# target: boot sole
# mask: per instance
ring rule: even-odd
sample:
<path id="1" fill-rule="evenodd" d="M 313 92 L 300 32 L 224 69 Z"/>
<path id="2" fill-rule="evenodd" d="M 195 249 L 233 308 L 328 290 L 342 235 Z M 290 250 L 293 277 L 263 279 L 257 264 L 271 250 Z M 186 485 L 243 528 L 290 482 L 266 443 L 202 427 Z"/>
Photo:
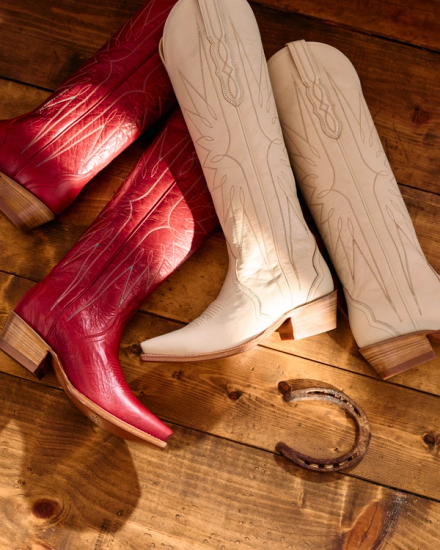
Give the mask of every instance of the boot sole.
<path id="1" fill-rule="evenodd" d="M 285 314 L 257 336 L 238 346 L 212 353 L 179 355 L 153 354 L 141 354 L 140 359 L 146 362 L 185 362 L 193 360 L 200 361 L 222 358 L 242 353 L 254 347 L 278 329 L 282 340 L 298 340 L 333 330 L 337 327 L 337 290 L 333 293 L 291 310 Z"/>
<path id="2" fill-rule="evenodd" d="M 15 312 L 11 312 L 0 334 L 0 348 L 6 353 L 40 379 L 53 367 L 59 383 L 69 398 L 81 412 L 97 425 L 107 431 L 121 438 L 142 443 L 147 442 L 164 449 L 167 443 L 128 424 L 109 413 L 96 404 L 76 389 L 70 382 L 57 355 L 51 347 L 20 317 Z"/>
<path id="3" fill-rule="evenodd" d="M 54 215 L 46 205 L 21 185 L 6 175 L 0 172 L 0 211 L 19 229 L 25 233 L 54 219 Z"/>

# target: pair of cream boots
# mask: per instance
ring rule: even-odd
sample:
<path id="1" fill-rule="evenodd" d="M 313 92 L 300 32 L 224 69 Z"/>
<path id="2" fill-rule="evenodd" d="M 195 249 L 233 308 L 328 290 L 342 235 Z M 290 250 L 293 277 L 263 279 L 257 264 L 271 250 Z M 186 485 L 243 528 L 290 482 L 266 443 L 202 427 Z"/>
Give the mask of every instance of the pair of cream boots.
<path id="1" fill-rule="evenodd" d="M 353 66 L 341 52 L 327 45 L 300 41 L 290 43 L 266 64 L 257 23 L 247 0 L 180 0 L 168 18 L 160 51 L 197 150 L 228 245 L 229 271 L 219 296 L 200 317 L 178 331 L 143 342 L 143 361 L 192 361 L 228 356 L 248 349 L 287 321 L 284 333 L 298 340 L 336 327 L 336 295 L 331 274 L 307 226 L 298 201 L 292 168 L 344 288 L 351 328 L 361 353 L 384 379 L 436 357 L 428 340 L 440 333 L 440 279 L 425 258 L 362 93 L 359 79 Z"/>

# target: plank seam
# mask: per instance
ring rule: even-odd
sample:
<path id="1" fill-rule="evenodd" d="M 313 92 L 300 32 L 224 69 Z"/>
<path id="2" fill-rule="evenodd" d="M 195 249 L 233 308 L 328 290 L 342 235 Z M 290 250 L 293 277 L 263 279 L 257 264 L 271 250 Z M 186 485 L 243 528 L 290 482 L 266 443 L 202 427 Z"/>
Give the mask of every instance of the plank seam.
<path id="1" fill-rule="evenodd" d="M 417 45 L 407 41 L 390 37 L 386 35 L 356 28 L 356 27 L 322 18 L 315 16 L 302 13 L 298 11 L 293 11 L 272 6 L 262 2 L 250 2 L 251 6 L 259 6 L 267 10 L 278 13 L 282 13 L 295 15 L 312 20 L 321 22 L 327 25 L 343 29 L 351 32 L 355 32 L 362 35 L 372 37 L 394 43 L 437 54 L 440 54 L 440 48 L 438 49 L 426 46 Z"/>

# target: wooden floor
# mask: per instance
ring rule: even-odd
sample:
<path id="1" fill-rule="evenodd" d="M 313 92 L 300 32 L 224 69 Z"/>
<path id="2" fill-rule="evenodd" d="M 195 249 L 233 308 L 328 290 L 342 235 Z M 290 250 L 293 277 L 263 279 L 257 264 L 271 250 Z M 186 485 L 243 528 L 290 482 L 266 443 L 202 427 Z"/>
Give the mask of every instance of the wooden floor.
<path id="1" fill-rule="evenodd" d="M 141 401 L 176 431 L 166 451 L 121 441 L 91 424 L 68 400 L 51 374 L 39 383 L 6 355 L 0 355 L 0 550 L 180 550 L 252 548 L 266 550 L 438 550 L 440 546 L 440 359 L 382 383 L 358 352 L 344 317 L 335 331 L 295 343 L 281 342 L 277 333 L 255 349 L 240 356 L 199 364 L 140 364 L 129 345 L 180 326 L 197 316 L 216 297 L 226 272 L 227 258 L 223 236 L 218 233 L 155 293 L 129 325 L 120 350 L 127 380 Z M 252 2 L 268 57 L 289 41 L 300 39 L 326 42 L 342 50 L 357 67 L 367 100 L 429 261 L 440 272 L 440 0 L 260 0 Z M 0 118 L 12 118 L 36 106 L 98 48 L 143 2 L 138 0 L 0 0 Z M 76 241 L 115 192 L 150 140 L 147 134 L 112 163 L 57 220 L 25 236 L 0 217 L 0 325 L 27 289 L 44 277 Z M 358 466 L 343 474 L 320 475 L 299 469 L 275 453 L 276 442 L 284 441 L 305 452 L 334 455 L 349 448 L 353 440 L 352 423 L 338 409 L 311 404 L 286 405 L 276 389 L 280 380 L 309 379 L 343 390 L 362 405 L 372 424 L 372 441 L 367 456 Z"/>

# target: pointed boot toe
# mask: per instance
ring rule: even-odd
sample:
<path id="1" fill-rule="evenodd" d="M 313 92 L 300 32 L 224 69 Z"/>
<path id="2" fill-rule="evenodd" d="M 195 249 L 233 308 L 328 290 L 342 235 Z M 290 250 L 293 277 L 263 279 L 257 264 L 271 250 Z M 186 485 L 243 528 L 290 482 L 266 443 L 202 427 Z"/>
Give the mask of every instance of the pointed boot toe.
<path id="1" fill-rule="evenodd" d="M 120 364 L 117 360 L 118 348 L 109 338 L 100 342 L 96 339 L 93 346 L 84 346 L 77 349 L 73 355 L 58 357 L 51 353 L 52 363 L 59 380 L 63 381 L 61 385 L 75 405 L 90 419 L 99 426 L 116 435 L 125 439 L 149 443 L 163 448 L 173 432 L 169 427 L 142 405 L 127 384 Z M 57 341 L 57 347 L 65 350 L 60 341 Z M 78 364 L 83 367 L 78 369 Z"/>
<path id="2" fill-rule="evenodd" d="M 143 361 L 159 361 L 169 359 L 170 362 L 175 358 L 191 355 L 191 347 L 188 347 L 188 342 L 185 336 L 185 331 L 180 330 L 166 334 L 141 342 L 140 346 L 143 352 L 140 358 Z"/>
<path id="3" fill-rule="evenodd" d="M 360 80 L 351 62 L 338 50 L 325 44 L 297 41 L 289 44 L 269 61 L 269 70 L 282 127 L 293 168 L 304 197 L 313 215 L 344 289 L 352 332 L 362 354 L 382 378 L 388 378 L 435 358 L 429 338 L 437 338 L 440 331 L 440 278 L 427 261 L 418 241 L 413 224 L 392 171 L 362 92 Z"/>
<path id="4" fill-rule="evenodd" d="M 59 327 L 50 345 L 16 313 L 12 311 L 0 335 L 0 348 L 41 379 L 52 367 L 61 386 L 70 399 L 92 422 L 113 434 L 128 440 L 150 443 L 163 449 L 172 433 L 171 429 L 155 416 L 138 401 L 131 391 L 124 378 L 121 366 L 117 360 L 118 342 L 110 339 L 100 342 L 95 338 L 93 346 L 72 346 L 70 333 Z M 25 306 L 21 315 L 27 316 Z M 59 349 L 58 354 L 53 349 Z"/>
<path id="5" fill-rule="evenodd" d="M 336 328 L 337 292 L 334 292 L 285 313 L 268 325 L 266 320 L 260 324 L 259 331 L 249 337 L 249 328 L 246 321 L 254 315 L 248 300 L 223 302 L 218 299 L 198 318 L 182 329 L 142 342 L 141 346 L 143 353 L 140 359 L 147 362 L 176 362 L 199 361 L 221 358 L 239 354 L 252 348 L 279 329 L 281 340 L 298 340 L 332 330 Z"/>

